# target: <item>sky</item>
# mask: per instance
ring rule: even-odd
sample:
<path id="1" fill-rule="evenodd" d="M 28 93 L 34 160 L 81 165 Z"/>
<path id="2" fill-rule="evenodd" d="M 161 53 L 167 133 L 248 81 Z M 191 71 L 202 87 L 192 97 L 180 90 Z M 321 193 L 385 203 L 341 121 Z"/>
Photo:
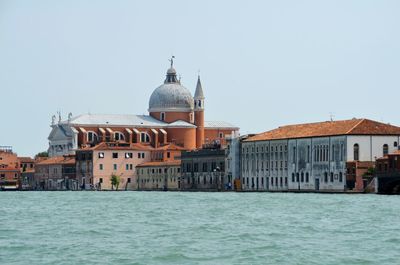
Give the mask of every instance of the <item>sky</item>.
<path id="1" fill-rule="evenodd" d="M 400 126 L 399 104 L 400 84 L 400 1 L 371 0 L 302 1 L 294 0 L 266 1 L 206 1 L 151 1 L 94 1 L 76 0 L 42 1 L 0 0 L 0 145 L 12 146 L 17 155 L 32 156 L 47 149 L 52 115 L 60 111 L 64 120 L 70 111 L 74 116 L 85 113 L 136 114 L 147 114 L 149 98 L 153 90 L 163 82 L 172 54 L 176 57 L 174 64 L 184 86 L 194 93 L 199 70 L 205 95 L 206 120 L 223 120 L 239 126 L 242 134 L 262 132 L 283 125 L 299 123 L 358 118 L 368 118 Z"/>

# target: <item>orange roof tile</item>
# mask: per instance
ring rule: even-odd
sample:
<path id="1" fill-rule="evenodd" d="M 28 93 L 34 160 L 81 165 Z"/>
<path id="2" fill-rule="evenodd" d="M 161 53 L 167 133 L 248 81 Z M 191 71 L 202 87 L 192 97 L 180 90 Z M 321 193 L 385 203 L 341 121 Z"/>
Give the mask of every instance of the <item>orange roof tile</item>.
<path id="1" fill-rule="evenodd" d="M 245 142 L 252 141 L 273 140 L 296 138 L 319 137 L 341 135 L 400 135 L 400 127 L 395 126 L 366 119 L 350 119 L 352 120 L 329 121 L 313 123 L 300 124 L 283 126 L 273 130 L 258 134 L 245 140 Z"/>
<path id="2" fill-rule="evenodd" d="M 137 167 L 144 167 L 161 166 L 180 166 L 181 162 L 180 160 L 175 160 L 171 161 L 161 161 L 147 162 L 137 165 Z"/>
<path id="3" fill-rule="evenodd" d="M 58 156 L 56 157 L 52 157 L 37 163 L 36 165 L 48 165 L 65 164 L 75 164 L 75 158 L 70 156 Z"/>
<path id="4" fill-rule="evenodd" d="M 18 159 L 19 159 L 21 163 L 34 163 L 35 161 L 33 158 L 29 157 L 18 157 Z"/>
<path id="5" fill-rule="evenodd" d="M 186 148 L 179 146 L 173 143 L 169 143 L 171 144 L 165 144 L 167 145 L 160 146 L 154 150 L 173 150 L 182 151 L 187 150 Z"/>

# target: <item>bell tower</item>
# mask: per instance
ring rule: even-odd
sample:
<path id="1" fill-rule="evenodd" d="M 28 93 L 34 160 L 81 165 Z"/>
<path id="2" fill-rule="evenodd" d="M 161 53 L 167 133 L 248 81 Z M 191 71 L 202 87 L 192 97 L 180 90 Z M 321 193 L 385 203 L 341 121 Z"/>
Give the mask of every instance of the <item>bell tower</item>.
<path id="1" fill-rule="evenodd" d="M 196 148 L 202 148 L 204 141 L 204 96 L 200 79 L 200 74 L 198 77 L 194 98 L 194 116 L 195 114 L 194 124 L 197 126 L 196 131 Z"/>

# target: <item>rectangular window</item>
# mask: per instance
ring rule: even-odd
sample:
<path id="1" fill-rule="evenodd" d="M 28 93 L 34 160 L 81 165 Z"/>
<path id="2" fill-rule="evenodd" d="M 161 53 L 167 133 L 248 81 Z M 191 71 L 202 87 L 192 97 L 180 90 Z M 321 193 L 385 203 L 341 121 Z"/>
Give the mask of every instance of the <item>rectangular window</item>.
<path id="1" fill-rule="evenodd" d="M 130 159 L 128 158 L 133 158 L 133 153 L 129 152 L 130 153 L 125 153 L 125 158 Z"/>
<path id="2" fill-rule="evenodd" d="M 99 183 L 103 183 L 103 178 L 100 178 L 99 181 Z"/>
<path id="3" fill-rule="evenodd" d="M 126 164 L 126 170 L 129 170 L 129 164 Z"/>
<path id="4" fill-rule="evenodd" d="M 104 152 L 99 152 L 98 154 L 98 158 L 102 159 L 103 157 L 104 159 Z"/>
<path id="5" fill-rule="evenodd" d="M 127 183 L 131 183 L 131 178 L 128 178 L 127 181 Z"/>
<path id="6" fill-rule="evenodd" d="M 170 158 L 170 152 L 167 152 L 167 158 Z"/>
<path id="7" fill-rule="evenodd" d="M 113 164 L 113 169 L 116 170 L 117 170 L 117 164 Z"/>
<path id="8" fill-rule="evenodd" d="M 202 165 L 203 169 L 202 171 L 204 172 L 207 172 L 208 169 L 207 164 L 208 163 L 203 163 L 203 167 Z"/>
<path id="9" fill-rule="evenodd" d="M 99 164 L 99 170 L 103 170 L 103 164 Z"/>
<path id="10" fill-rule="evenodd" d="M 198 163 L 194 163 L 194 172 L 198 172 Z"/>
<path id="11" fill-rule="evenodd" d="M 118 153 L 113 153 L 112 155 L 113 159 L 117 159 L 118 157 Z"/>
<path id="12" fill-rule="evenodd" d="M 133 170 L 133 164 L 130 164 L 130 170 Z"/>

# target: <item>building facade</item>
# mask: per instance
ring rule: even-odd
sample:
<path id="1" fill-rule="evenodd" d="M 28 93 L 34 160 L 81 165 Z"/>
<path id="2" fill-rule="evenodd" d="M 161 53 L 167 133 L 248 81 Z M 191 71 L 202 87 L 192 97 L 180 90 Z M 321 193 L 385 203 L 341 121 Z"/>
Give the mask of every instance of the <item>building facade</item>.
<path id="1" fill-rule="evenodd" d="M 33 189 L 42 190 L 77 190 L 78 186 L 76 181 L 75 166 L 75 157 L 71 155 L 67 155 L 63 156 L 52 157 L 41 161 L 36 163 L 35 168 Z"/>
<path id="2" fill-rule="evenodd" d="M 242 144 L 241 169 L 241 184 L 243 190 L 294 191 L 342 191 L 352 188 L 358 191 L 362 191 L 364 187 L 362 176 L 358 175 L 354 176 L 354 187 L 347 187 L 347 164 L 356 161 L 373 163 L 377 157 L 397 149 L 400 133 L 400 127 L 385 124 L 365 119 L 351 119 L 353 120 L 335 121 L 283 126 L 276 129 L 259 134 L 244 140 Z"/>
<path id="3" fill-rule="evenodd" d="M 181 172 L 182 172 L 180 184 L 180 190 L 193 191 L 214 191 L 229 190 L 232 188 L 232 184 L 225 176 L 225 150 L 221 149 L 219 145 L 211 145 L 206 148 L 184 152 L 182 152 L 181 161 Z"/>
<path id="4" fill-rule="evenodd" d="M 188 150 L 199 148 L 204 144 L 216 141 L 225 145 L 225 137 L 233 131 L 238 131 L 237 127 L 225 122 L 208 122 L 204 120 L 205 110 L 205 99 L 201 82 L 199 76 L 193 98 L 189 90 L 182 85 L 171 60 L 171 66 L 168 70 L 164 83 L 155 89 L 150 97 L 148 111 L 150 115 L 115 115 L 85 114 L 74 117 L 70 113 L 67 120 L 63 121 L 59 118 L 57 123 L 54 115 L 52 122 L 52 130 L 49 136 L 49 147 L 48 152 L 50 157 L 68 154 L 72 154 L 77 150 L 89 147 L 93 147 L 100 143 L 109 142 L 118 142 L 147 145 L 156 148 L 170 144 L 174 144 Z"/>
<path id="5" fill-rule="evenodd" d="M 180 190 L 181 162 L 180 160 L 171 160 L 169 161 L 151 162 L 143 163 L 137 166 L 138 186 L 138 190 L 147 191 L 176 191 Z"/>
<path id="6" fill-rule="evenodd" d="M 21 182 L 20 162 L 16 154 L 12 152 L 12 147 L 8 146 L 0 146 L 0 190 L 15 190 L 21 188 Z"/>
<path id="7" fill-rule="evenodd" d="M 76 151 L 76 173 L 78 182 L 81 189 L 111 190 L 115 189 L 124 190 L 133 190 L 137 189 L 137 181 L 136 166 L 139 164 L 151 161 L 151 151 L 155 150 L 152 147 L 139 144 L 117 143 L 102 143 L 92 147 L 84 148 Z M 117 176 L 120 181 L 118 187 L 114 187 L 111 181 L 113 176 Z"/>

